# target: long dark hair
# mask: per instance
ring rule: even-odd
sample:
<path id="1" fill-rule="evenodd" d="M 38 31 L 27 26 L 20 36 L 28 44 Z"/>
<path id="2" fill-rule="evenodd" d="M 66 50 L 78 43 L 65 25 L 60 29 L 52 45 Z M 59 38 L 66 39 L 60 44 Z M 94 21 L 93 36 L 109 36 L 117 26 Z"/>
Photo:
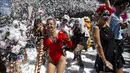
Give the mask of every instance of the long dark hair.
<path id="1" fill-rule="evenodd" d="M 33 31 L 36 31 L 37 27 L 38 29 L 37 24 L 41 24 L 42 23 L 41 19 L 35 19 L 34 22 L 34 26 Z"/>
<path id="2" fill-rule="evenodd" d="M 37 23 L 38 24 L 42 23 L 41 19 L 35 19 L 34 22 L 34 27 L 37 27 Z"/>

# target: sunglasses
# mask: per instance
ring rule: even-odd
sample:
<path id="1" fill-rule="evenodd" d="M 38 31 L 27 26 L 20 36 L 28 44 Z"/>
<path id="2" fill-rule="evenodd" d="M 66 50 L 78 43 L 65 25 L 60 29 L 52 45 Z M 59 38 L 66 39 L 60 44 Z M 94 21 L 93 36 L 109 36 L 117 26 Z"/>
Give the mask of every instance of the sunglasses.
<path id="1" fill-rule="evenodd" d="M 109 11 L 105 11 L 100 15 L 105 16 L 110 16 L 110 15 Z"/>
<path id="2" fill-rule="evenodd" d="M 110 14 L 108 14 L 104 13 L 104 14 L 101 15 L 103 16 L 110 16 Z"/>

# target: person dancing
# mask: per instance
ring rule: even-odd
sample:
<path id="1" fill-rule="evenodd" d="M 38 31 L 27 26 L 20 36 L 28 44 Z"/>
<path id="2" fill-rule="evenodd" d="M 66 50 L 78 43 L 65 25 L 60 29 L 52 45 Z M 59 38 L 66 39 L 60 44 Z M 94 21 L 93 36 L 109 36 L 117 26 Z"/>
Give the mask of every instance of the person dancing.
<path id="1" fill-rule="evenodd" d="M 60 30 L 56 29 L 56 20 L 53 18 L 48 18 L 46 22 L 47 22 L 47 35 L 48 36 L 44 37 L 43 42 L 43 47 L 44 45 L 43 50 L 44 50 L 48 49 L 49 51 L 48 55 L 49 54 L 47 69 L 47 73 L 55 73 L 56 70 L 56 73 L 63 73 L 66 66 L 66 59 L 63 53 L 62 44 L 62 42 L 65 42 L 69 48 L 70 47 L 72 46 L 72 42 L 69 37 L 66 33 Z"/>
<path id="2" fill-rule="evenodd" d="M 109 20 L 113 12 L 113 9 L 108 6 L 104 5 L 101 5 L 97 10 L 98 18 L 99 18 L 97 22 L 98 22 L 93 28 L 93 36 L 94 40 L 97 50 L 98 53 L 96 59 L 95 64 L 94 66 L 97 72 L 100 73 L 105 73 L 109 72 L 118 73 L 123 73 L 123 68 L 122 70 L 123 64 L 123 62 L 120 56 L 120 53 L 118 47 L 117 49 L 117 44 L 114 38 L 114 33 L 110 28 Z"/>

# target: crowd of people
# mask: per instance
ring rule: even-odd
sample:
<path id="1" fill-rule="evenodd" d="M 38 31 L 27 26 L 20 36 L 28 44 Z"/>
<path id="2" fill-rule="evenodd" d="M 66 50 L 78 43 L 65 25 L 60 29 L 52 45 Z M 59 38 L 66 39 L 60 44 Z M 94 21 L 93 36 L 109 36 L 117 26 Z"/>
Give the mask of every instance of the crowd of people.
<path id="1" fill-rule="evenodd" d="M 73 60 L 78 60 L 78 64 L 80 67 L 84 67 L 84 65 L 82 61 L 81 54 L 82 50 L 86 50 L 87 51 L 91 46 L 91 40 L 93 39 L 95 47 L 97 50 L 97 54 L 94 67 L 97 72 L 98 73 L 105 73 L 109 72 L 118 73 L 123 73 L 123 64 L 125 64 L 125 61 L 122 55 L 124 47 L 123 42 L 124 44 L 123 37 L 121 31 L 121 30 L 126 29 L 130 27 L 129 22 L 130 21 L 123 21 L 122 17 L 121 19 L 121 15 L 123 12 L 124 14 L 127 7 L 120 1 L 115 2 L 114 6 L 112 7 L 109 1 L 110 0 L 105 0 L 105 4 L 99 6 L 96 11 L 95 17 L 93 21 L 91 21 L 91 18 L 87 16 L 85 16 L 82 18 L 71 18 L 67 15 L 65 15 L 61 18 L 63 19 L 57 19 L 53 17 L 50 17 L 45 20 L 37 19 L 34 20 L 33 27 L 30 31 L 29 34 L 33 34 L 33 36 L 36 41 L 34 41 L 35 45 L 36 45 L 37 55 L 35 69 L 34 73 L 40 73 L 41 66 L 45 60 L 42 59 L 44 58 L 43 56 L 44 54 L 48 54 L 46 59 L 48 59 L 47 66 L 47 73 L 64 73 L 64 71 L 66 67 L 66 50 L 73 52 L 74 52 L 74 56 Z M 5 68 L 3 62 L 2 64 L 2 59 L 0 59 L 0 65 L 3 66 L 0 70 L 1 73 L 5 73 L 6 68 Z M 128 36 L 128 43 L 130 43 L 130 36 Z M 91 22 L 94 22 L 94 25 L 91 24 Z M 26 54 L 26 50 L 24 50 L 25 52 Z M 30 37 L 31 35 L 27 36 Z M 129 28 L 128 31 L 130 31 Z"/>
<path id="2" fill-rule="evenodd" d="M 64 70 L 66 66 L 65 65 L 66 60 L 65 57 L 64 51 L 62 47 L 65 46 L 64 48 L 71 49 L 73 49 L 74 53 L 74 61 L 77 57 L 77 59 L 81 68 L 82 67 L 84 66 L 82 62 L 81 55 L 81 51 L 84 49 L 88 49 L 90 46 L 90 36 L 93 36 L 93 39 L 95 43 L 96 48 L 98 53 L 95 62 L 95 66 L 94 66 L 97 72 L 101 73 L 110 72 L 119 73 L 123 73 L 123 64 L 126 64 L 122 55 L 123 49 L 123 39 L 122 35 L 121 30 L 127 28 L 129 23 L 127 22 L 123 22 L 121 18 L 120 17 L 121 13 L 126 9 L 121 6 L 120 5 L 120 1 L 115 3 L 114 8 L 115 6 L 116 12 L 111 6 L 109 0 L 106 0 L 106 5 L 102 5 L 96 10 L 97 14 L 96 18 L 97 18 L 95 26 L 91 27 L 90 20 L 90 18 L 89 17 L 85 17 L 80 19 L 76 18 L 70 18 L 69 16 L 65 15 L 62 17 L 61 21 L 62 22 L 57 24 L 56 20 L 53 18 L 48 18 L 45 25 L 46 25 L 46 35 L 44 35 L 43 42 L 43 44 L 44 50 L 48 49 L 49 51 L 49 60 L 47 69 L 47 73 L 50 73 L 55 72 L 55 68 L 57 72 L 58 73 L 63 73 Z M 93 28 L 93 31 L 91 35 L 91 32 L 91 28 Z"/>

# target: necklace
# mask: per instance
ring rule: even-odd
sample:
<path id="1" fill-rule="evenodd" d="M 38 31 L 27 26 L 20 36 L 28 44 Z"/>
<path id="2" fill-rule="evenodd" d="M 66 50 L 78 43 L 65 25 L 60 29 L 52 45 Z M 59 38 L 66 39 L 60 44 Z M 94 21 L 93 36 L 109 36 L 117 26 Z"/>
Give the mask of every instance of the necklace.
<path id="1" fill-rule="evenodd" d="M 56 37 L 52 36 L 50 38 L 52 42 L 56 43 L 57 39 Z"/>
<path id="2" fill-rule="evenodd" d="M 52 42 L 56 42 L 57 41 L 58 31 L 55 30 L 53 33 L 50 33 L 49 37 Z"/>

